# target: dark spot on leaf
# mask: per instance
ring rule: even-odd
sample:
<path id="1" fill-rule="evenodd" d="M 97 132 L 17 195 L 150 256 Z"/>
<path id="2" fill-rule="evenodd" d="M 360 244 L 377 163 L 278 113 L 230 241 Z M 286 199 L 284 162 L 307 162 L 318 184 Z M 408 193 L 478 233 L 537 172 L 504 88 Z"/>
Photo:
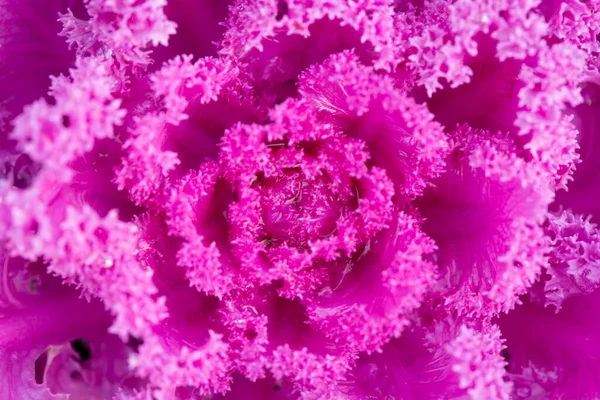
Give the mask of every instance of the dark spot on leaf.
<path id="1" fill-rule="evenodd" d="M 289 11 L 287 2 L 284 0 L 279 0 L 278 2 L 276 20 L 279 21 L 285 16 L 287 16 L 288 12 Z"/>
<path id="2" fill-rule="evenodd" d="M 139 348 L 143 343 L 143 339 L 132 336 L 129 336 L 129 338 L 127 344 L 134 352 L 138 352 Z"/>
<path id="3" fill-rule="evenodd" d="M 30 157 L 26 154 L 21 154 L 16 160 L 12 168 L 13 172 L 13 186 L 20 189 L 26 189 L 32 184 L 34 176 L 34 164 Z"/>
<path id="4" fill-rule="evenodd" d="M 71 124 L 70 117 L 67 115 L 63 115 L 62 118 L 62 124 L 65 128 L 69 128 Z"/>
<path id="5" fill-rule="evenodd" d="M 35 373 L 35 382 L 38 384 L 42 384 L 44 381 L 44 375 L 46 368 L 48 359 L 48 355 L 46 350 L 45 352 L 40 355 L 35 361 L 34 365 Z"/>
<path id="6" fill-rule="evenodd" d="M 81 339 L 77 339 L 71 342 L 71 347 L 78 353 L 80 361 L 83 362 L 90 360 L 92 355 L 91 350 L 88 343 L 85 340 Z"/>
<path id="7" fill-rule="evenodd" d="M 505 348 L 506 349 L 501 350 L 500 355 L 503 357 L 507 364 L 506 363 L 505 370 L 507 370 L 507 372 L 510 368 L 510 361 L 512 357 L 509 351 Z"/>
<path id="8" fill-rule="evenodd" d="M 33 179 L 33 175 L 29 166 L 25 166 L 15 171 L 13 182 L 13 186 L 20 189 L 25 189 L 31 186 Z"/>

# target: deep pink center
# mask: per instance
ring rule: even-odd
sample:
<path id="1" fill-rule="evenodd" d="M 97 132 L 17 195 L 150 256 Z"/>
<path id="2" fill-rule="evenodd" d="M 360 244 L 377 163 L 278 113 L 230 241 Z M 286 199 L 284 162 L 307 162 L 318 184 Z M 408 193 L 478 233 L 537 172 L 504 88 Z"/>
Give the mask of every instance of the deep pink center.
<path id="1" fill-rule="evenodd" d="M 264 232 L 267 239 L 276 242 L 284 242 L 291 246 L 302 247 L 309 241 L 325 238 L 333 233 L 336 227 L 336 221 L 344 210 L 346 201 L 331 189 L 331 184 L 326 177 L 321 177 L 311 180 L 307 179 L 301 171 L 292 171 L 279 178 L 269 178 L 262 182 L 261 187 Z"/>

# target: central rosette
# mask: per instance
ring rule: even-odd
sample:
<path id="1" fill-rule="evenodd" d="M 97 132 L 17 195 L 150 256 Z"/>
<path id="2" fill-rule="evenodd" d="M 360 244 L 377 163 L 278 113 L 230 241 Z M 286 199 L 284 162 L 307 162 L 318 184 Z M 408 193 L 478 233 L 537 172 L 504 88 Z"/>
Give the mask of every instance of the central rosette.
<path id="1" fill-rule="evenodd" d="M 224 175 L 236 191 L 238 199 L 230 205 L 228 212 L 233 249 L 244 270 L 257 275 L 264 284 L 283 281 L 285 290 L 290 290 L 289 295 L 311 296 L 318 287 L 331 287 L 338 284 L 330 282 L 331 265 L 335 264 L 334 269 L 360 257 L 376 234 L 389 226 L 392 216 L 393 184 L 382 168 L 368 166 L 369 156 L 366 145 L 362 140 L 349 137 L 329 124 L 318 123 L 318 114 L 307 110 L 304 101 L 289 100 L 279 106 L 271 117 L 274 122 L 268 125 L 239 125 L 227 132 L 223 140 L 221 160 Z"/>
<path id="2" fill-rule="evenodd" d="M 337 219 L 347 213 L 353 199 L 346 193 L 342 193 L 331 190 L 331 179 L 325 174 L 319 177 L 312 179 L 307 178 L 300 169 L 296 168 L 285 172 L 284 176 L 264 179 L 260 186 L 259 191 L 261 196 L 262 216 L 264 225 L 263 229 L 267 245 L 285 244 L 291 247 L 305 248 L 309 242 L 325 239 L 335 234 Z"/>

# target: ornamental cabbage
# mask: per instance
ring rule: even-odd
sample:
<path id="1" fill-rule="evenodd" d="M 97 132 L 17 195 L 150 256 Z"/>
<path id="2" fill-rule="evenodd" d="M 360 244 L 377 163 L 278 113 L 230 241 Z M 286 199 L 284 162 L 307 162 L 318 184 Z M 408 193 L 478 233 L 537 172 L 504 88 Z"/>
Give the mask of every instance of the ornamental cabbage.
<path id="1" fill-rule="evenodd" d="M 0 0 L 0 398 L 10 400 L 390 399 L 419 400 L 599 399 L 600 328 L 595 317 L 600 311 L 600 176 L 596 159 L 600 90 L 600 0 Z"/>

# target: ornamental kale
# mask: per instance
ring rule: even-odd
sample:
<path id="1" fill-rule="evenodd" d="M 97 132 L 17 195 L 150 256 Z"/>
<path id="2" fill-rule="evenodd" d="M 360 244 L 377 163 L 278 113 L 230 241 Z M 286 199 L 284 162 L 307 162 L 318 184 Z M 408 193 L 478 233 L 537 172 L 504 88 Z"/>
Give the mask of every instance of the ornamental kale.
<path id="1" fill-rule="evenodd" d="M 600 307 L 600 163 L 596 159 L 600 137 L 600 0 L 0 0 L 0 398 L 8 400 L 392 399 L 415 400 L 600 399 L 600 324 L 596 322 Z"/>

